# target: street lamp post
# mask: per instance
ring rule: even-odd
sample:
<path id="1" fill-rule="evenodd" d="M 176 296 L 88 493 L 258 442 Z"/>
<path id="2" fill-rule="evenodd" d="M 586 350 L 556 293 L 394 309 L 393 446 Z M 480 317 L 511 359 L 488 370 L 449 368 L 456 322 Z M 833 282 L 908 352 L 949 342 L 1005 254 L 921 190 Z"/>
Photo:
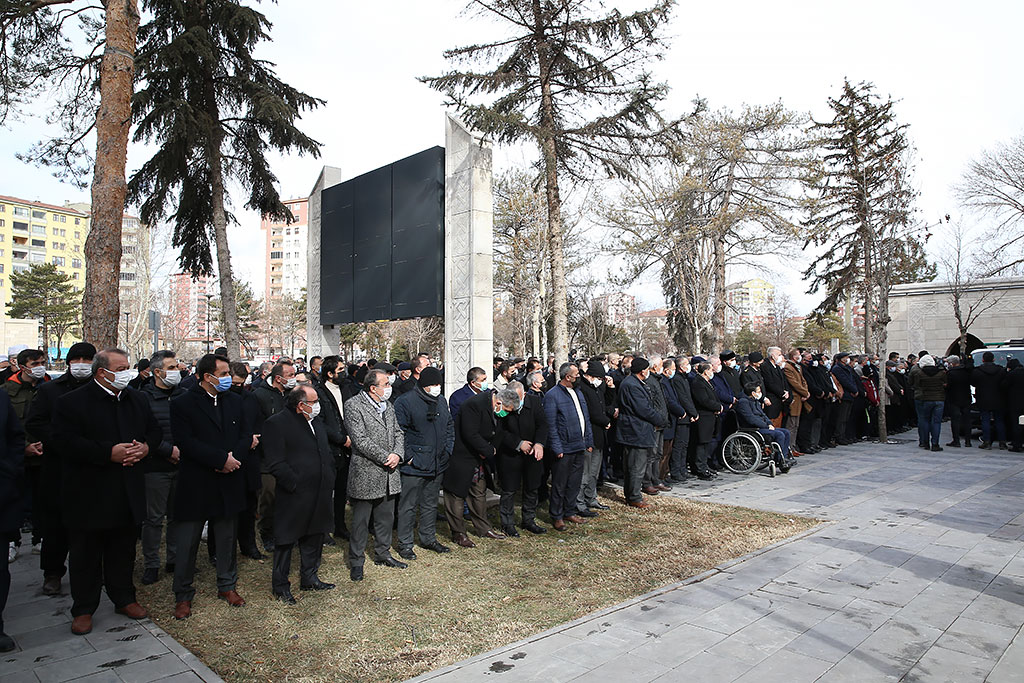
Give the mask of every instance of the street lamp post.
<path id="1" fill-rule="evenodd" d="M 126 320 L 125 335 L 125 344 L 126 350 L 131 350 L 128 348 L 130 345 L 130 332 L 129 319 L 130 313 L 125 311 L 124 315 Z"/>
<path id="2" fill-rule="evenodd" d="M 213 295 L 210 292 L 204 295 L 207 299 L 207 306 L 206 311 L 207 315 L 206 328 L 206 352 L 208 355 L 211 351 L 211 300 Z"/>

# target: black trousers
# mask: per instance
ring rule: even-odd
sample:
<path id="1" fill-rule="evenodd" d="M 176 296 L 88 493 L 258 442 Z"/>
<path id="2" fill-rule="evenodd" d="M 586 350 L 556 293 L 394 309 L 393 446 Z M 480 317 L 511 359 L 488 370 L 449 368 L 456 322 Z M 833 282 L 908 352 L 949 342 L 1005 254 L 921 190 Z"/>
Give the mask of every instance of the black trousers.
<path id="1" fill-rule="evenodd" d="M 849 420 L 853 405 L 853 401 L 841 401 L 835 404 L 835 411 L 836 417 L 835 421 L 834 438 L 837 441 L 849 441 Z"/>
<path id="2" fill-rule="evenodd" d="M 673 441 L 669 464 L 669 471 L 672 478 L 682 481 L 687 479 L 687 452 L 689 447 L 690 437 L 690 431 L 689 418 L 685 418 L 686 422 L 682 420 L 677 421 L 675 429 L 675 436 Z"/>
<path id="3" fill-rule="evenodd" d="M 362 567 L 365 562 L 365 551 L 368 540 L 371 517 L 374 528 L 374 560 L 383 560 L 390 557 L 390 549 L 395 518 L 396 495 L 370 500 L 352 499 L 353 519 L 349 543 L 349 568 Z"/>
<path id="4" fill-rule="evenodd" d="M 583 451 L 571 453 L 565 452 L 562 458 L 555 457 L 552 462 L 551 489 L 549 497 L 549 512 L 552 520 L 560 520 L 567 516 L 577 515 L 577 500 L 583 476 Z"/>
<path id="5" fill-rule="evenodd" d="M 955 441 L 962 439 L 970 444 L 971 434 L 971 426 L 970 407 L 965 407 L 957 406 L 947 402 L 945 405 L 945 412 L 950 418 L 952 439 Z"/>
<path id="6" fill-rule="evenodd" d="M 111 529 L 96 530 L 86 529 L 73 529 L 69 530 L 70 546 L 70 588 L 73 601 L 71 612 L 72 617 L 93 614 L 99 606 L 101 589 L 105 589 L 108 596 L 117 609 L 137 601 L 132 573 L 134 567 L 138 529 L 133 525 Z"/>
<path id="7" fill-rule="evenodd" d="M 302 536 L 297 543 L 283 544 L 276 544 L 273 557 L 272 586 L 273 591 L 278 594 L 290 589 L 289 575 L 291 566 L 292 552 L 295 545 L 299 545 L 300 563 L 300 586 L 308 586 L 318 583 L 318 570 L 321 564 L 323 541 L 324 535 L 319 533 Z"/>
<path id="8" fill-rule="evenodd" d="M 43 503 L 43 538 L 41 546 L 40 565 L 45 577 L 54 576 L 63 577 L 66 572 L 66 563 L 69 551 L 69 537 L 68 530 L 63 522 L 59 500 L 46 499 Z"/>
<path id="9" fill-rule="evenodd" d="M 24 468 L 31 494 L 30 511 L 32 526 L 31 541 L 33 545 L 41 542 L 45 524 L 44 499 L 44 482 L 41 465 L 37 464 L 41 459 L 37 457 L 29 459 L 36 462 L 32 464 L 27 464 Z"/>
<path id="10" fill-rule="evenodd" d="M 0 633 L 4 632 L 3 612 L 6 606 L 10 590 L 11 578 L 9 566 L 7 562 L 0 562 L 4 566 L 0 566 Z M 18 529 L 14 529 L 0 533 L 0 539 L 5 547 L 9 542 L 21 535 Z"/>
<path id="11" fill-rule="evenodd" d="M 196 591 L 193 584 L 197 554 L 204 523 L 203 521 L 178 521 L 177 526 L 177 555 L 174 574 L 173 587 L 176 602 L 193 600 Z M 217 592 L 227 592 L 236 588 L 238 576 L 237 567 L 237 555 L 235 551 L 237 528 L 237 517 L 209 519 L 209 536 L 215 536 L 220 549 L 216 554 Z"/>
<path id="12" fill-rule="evenodd" d="M 258 550 L 256 539 L 255 527 L 257 516 L 259 490 L 246 491 L 246 508 L 238 516 L 237 538 L 239 547 L 244 554 L 248 555 Z"/>
<path id="13" fill-rule="evenodd" d="M 535 521 L 536 511 L 538 503 L 538 492 L 544 472 L 544 461 L 538 461 L 531 455 L 519 452 L 512 454 L 501 452 L 498 456 L 498 470 L 501 486 L 499 509 L 502 526 L 515 526 L 514 510 L 516 493 L 522 490 L 522 524 Z"/>
<path id="14" fill-rule="evenodd" d="M 346 535 L 348 531 L 345 518 L 345 511 L 347 499 L 347 494 L 348 478 L 350 458 L 346 456 L 335 457 L 336 471 L 336 477 L 334 491 L 333 507 L 334 511 L 334 531 L 336 535 Z"/>

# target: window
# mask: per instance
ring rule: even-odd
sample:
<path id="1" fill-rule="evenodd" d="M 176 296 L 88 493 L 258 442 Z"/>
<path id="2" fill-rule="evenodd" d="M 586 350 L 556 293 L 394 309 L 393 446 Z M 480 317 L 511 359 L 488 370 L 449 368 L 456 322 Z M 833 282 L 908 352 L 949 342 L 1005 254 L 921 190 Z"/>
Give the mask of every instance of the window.
<path id="1" fill-rule="evenodd" d="M 30 261 L 33 263 L 45 263 L 45 254 L 41 253 L 30 253 Z"/>
<path id="2" fill-rule="evenodd" d="M 122 255 L 129 254 L 133 255 L 137 253 L 137 246 L 122 246 Z"/>
<path id="3" fill-rule="evenodd" d="M 52 249 L 56 250 L 60 247 L 58 242 L 52 242 Z M 39 246 L 41 245 L 36 245 L 37 240 L 33 240 L 33 245 L 35 246 Z"/>
<path id="4" fill-rule="evenodd" d="M 19 207 L 15 206 L 13 211 L 14 215 L 23 217 L 27 217 L 30 215 L 28 209 L 24 207 Z"/>
<path id="5" fill-rule="evenodd" d="M 45 244 L 45 240 L 33 239 L 31 241 L 33 247 L 44 247 L 45 249 L 46 242 Z M 56 243 L 53 244 L 56 245 Z"/>
<path id="6" fill-rule="evenodd" d="M 80 251 L 80 245 L 76 245 L 78 244 L 74 245 L 74 252 L 79 253 Z"/>
<path id="7" fill-rule="evenodd" d="M 272 251 L 270 255 L 271 260 L 272 259 L 281 259 L 282 257 L 282 252 L 280 251 Z"/>
<path id="8" fill-rule="evenodd" d="M 17 221 L 13 221 L 13 229 L 16 230 L 28 232 L 29 228 L 28 223 Z"/>
<path id="9" fill-rule="evenodd" d="M 53 236 L 57 236 L 59 235 L 59 231 L 58 228 L 53 228 L 52 230 L 52 234 Z"/>
<path id="10" fill-rule="evenodd" d="M 46 226 L 44 225 L 32 224 L 32 233 L 46 236 Z"/>
<path id="11" fill-rule="evenodd" d="M 73 258 L 72 261 L 72 267 L 75 268 L 81 268 L 82 266 L 82 262 L 81 260 L 77 258 Z"/>
<path id="12" fill-rule="evenodd" d="M 75 231 L 74 234 L 74 238 L 76 239 L 80 239 L 80 233 L 79 231 Z M 76 219 L 76 223 L 77 225 L 77 220 L 79 219 Z"/>
<path id="13" fill-rule="evenodd" d="M 80 218 L 76 217 L 74 223 L 75 221 L 75 225 L 79 225 L 80 223 Z"/>
<path id="14" fill-rule="evenodd" d="M 3 273 L 4 271 L 4 264 L 0 263 L 0 273 Z"/>
<path id="15" fill-rule="evenodd" d="M 6 205 L 4 205 L 0 204 L 0 213 L 2 213 L 6 212 Z"/>
<path id="16" fill-rule="evenodd" d="M 63 257 L 53 256 L 52 261 L 53 265 L 60 266 L 65 266 L 65 258 Z"/>
<path id="17" fill-rule="evenodd" d="M 32 216 L 33 218 L 45 220 L 46 218 L 46 211 L 32 210 Z"/>
<path id="18" fill-rule="evenodd" d="M 130 282 L 136 280 L 136 274 L 131 272 L 121 272 L 120 275 L 120 280 L 124 282 Z"/>
<path id="19" fill-rule="evenodd" d="M 59 219 L 61 223 L 66 223 L 66 216 L 64 215 L 60 215 Z"/>
<path id="20" fill-rule="evenodd" d="M 60 244 L 60 250 L 66 250 L 67 246 L 66 243 L 62 242 Z"/>
<path id="21" fill-rule="evenodd" d="M 74 280 L 78 280 L 79 278 L 79 274 L 78 272 L 74 272 L 73 274 L 72 272 L 72 279 Z"/>
<path id="22" fill-rule="evenodd" d="M 60 236 L 62 237 L 66 237 L 66 229 L 62 229 L 64 228 L 60 229 Z"/>
<path id="23" fill-rule="evenodd" d="M 5 225 L 5 221 L 4 219 L 0 219 L 0 227 L 4 227 Z"/>

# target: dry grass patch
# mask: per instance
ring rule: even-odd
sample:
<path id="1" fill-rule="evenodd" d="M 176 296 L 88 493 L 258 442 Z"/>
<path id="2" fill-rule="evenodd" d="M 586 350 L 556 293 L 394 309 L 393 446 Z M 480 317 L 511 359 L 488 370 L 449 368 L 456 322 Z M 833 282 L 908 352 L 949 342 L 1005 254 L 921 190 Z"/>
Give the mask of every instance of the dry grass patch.
<path id="1" fill-rule="evenodd" d="M 240 559 L 239 590 L 248 604 L 237 610 L 216 599 L 214 570 L 205 562 L 205 548 L 200 548 L 198 591 L 190 620 L 175 622 L 169 576 L 152 586 L 140 586 L 139 597 L 155 621 L 228 681 L 399 681 L 506 644 L 662 586 L 698 574 L 722 562 L 799 533 L 817 521 L 743 508 L 661 497 L 647 511 L 624 507 L 621 497 L 610 500 L 612 509 L 562 535 L 556 532 L 501 541 L 474 539 L 478 547 L 466 550 L 446 542 L 447 525 L 439 522 L 439 535 L 454 551 L 443 556 L 416 547 L 418 557 L 406 571 L 374 566 L 368 557 L 363 583 L 349 582 L 344 546 L 326 547 L 320 577 L 339 586 L 328 593 L 298 591 L 298 551 L 293 554 L 292 586 L 299 603 L 290 607 L 274 600 L 270 590 L 271 563 Z"/>

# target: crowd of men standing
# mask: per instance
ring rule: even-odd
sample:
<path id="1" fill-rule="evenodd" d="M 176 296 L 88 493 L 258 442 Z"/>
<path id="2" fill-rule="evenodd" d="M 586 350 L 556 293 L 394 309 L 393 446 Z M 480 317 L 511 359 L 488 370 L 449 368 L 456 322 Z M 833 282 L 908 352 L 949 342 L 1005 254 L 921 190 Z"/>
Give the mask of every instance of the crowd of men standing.
<path id="1" fill-rule="evenodd" d="M 552 360 L 495 358 L 491 373 L 475 366 L 448 399 L 442 394 L 443 375 L 426 353 L 396 364 L 373 361 L 348 366 L 337 356 L 277 360 L 254 369 L 228 358 L 224 349 L 201 357 L 190 371 L 170 350 L 159 351 L 132 371 L 127 352 L 78 343 L 67 354 L 67 372 L 50 380 L 43 351 L 20 348 L 0 375 L 0 428 L 4 434 L 0 473 L 0 529 L 15 555 L 29 499 L 33 553 L 39 553 L 43 594 L 59 595 L 69 574 L 74 634 L 87 634 L 104 589 L 118 613 L 137 619 L 148 615 L 136 598 L 134 573 L 137 545 L 141 539 L 143 584 L 153 584 L 170 574 L 177 619 L 192 614 L 198 550 L 205 536 L 219 598 L 236 607 L 246 604 L 238 590 L 238 554 L 257 560 L 272 552 L 271 586 L 275 598 L 293 605 L 290 577 L 293 550 L 299 549 L 299 589 L 317 592 L 336 588 L 319 576 L 323 545 L 347 542 L 350 580 L 362 581 L 370 533 L 374 565 L 404 570 L 416 556 L 415 547 L 437 553 L 451 552 L 437 537 L 438 499 L 455 545 L 473 549 L 466 519 L 478 537 L 496 540 L 548 532 L 536 515 L 545 501 L 552 528 L 560 532 L 599 516 L 608 507 L 596 496 L 601 483 L 621 481 L 627 506 L 649 508 L 651 498 L 692 477 L 711 481 L 723 467 L 720 445 L 731 430 L 747 428 L 778 444 L 779 466 L 786 473 L 797 458 L 876 435 L 879 408 L 885 411 L 890 432 L 917 425 L 921 447 L 939 451 L 938 428 L 945 413 L 952 420 L 952 446 L 971 445 L 971 386 L 981 415 L 982 448 L 1001 447 L 1020 452 L 1024 370 L 1018 362 L 997 366 L 989 352 L 977 368 L 956 358 L 892 355 L 881 368 L 877 357 L 772 348 L 740 357 L 728 350 L 714 357 L 601 354 L 555 366 Z M 5 564 L 0 572 L 0 617 L 11 580 Z M 488 514 L 487 490 L 499 493 L 496 527 Z M 15 647 L 4 634 L 0 651 Z"/>

